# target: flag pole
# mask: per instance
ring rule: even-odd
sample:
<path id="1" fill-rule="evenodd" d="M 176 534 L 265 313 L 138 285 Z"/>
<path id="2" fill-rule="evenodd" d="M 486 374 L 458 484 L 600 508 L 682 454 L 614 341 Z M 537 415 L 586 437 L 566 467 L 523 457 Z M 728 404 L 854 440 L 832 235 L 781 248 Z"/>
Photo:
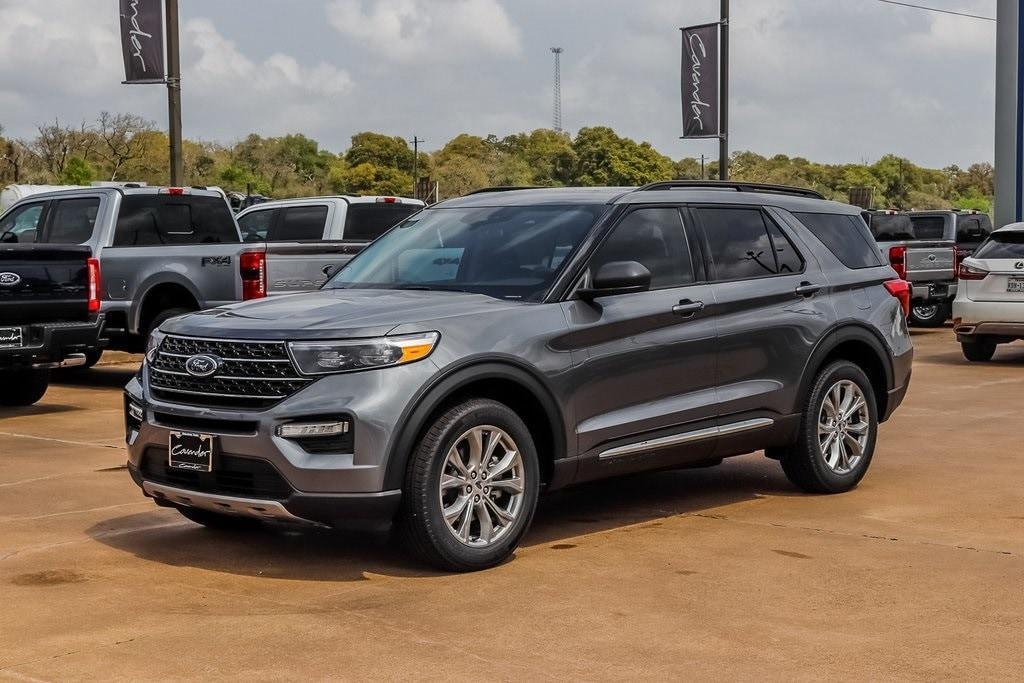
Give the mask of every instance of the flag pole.
<path id="1" fill-rule="evenodd" d="M 167 68 L 166 80 L 168 89 L 170 180 L 170 186 L 180 186 L 184 185 L 184 173 L 182 151 L 181 90 L 180 57 L 178 19 L 178 0 L 165 0 L 166 20 Z"/>
<path id="2" fill-rule="evenodd" d="M 728 144 L 729 104 L 729 0 L 721 0 L 720 49 L 720 75 L 719 96 L 720 118 L 719 145 L 719 180 L 729 180 L 729 148 Z"/>

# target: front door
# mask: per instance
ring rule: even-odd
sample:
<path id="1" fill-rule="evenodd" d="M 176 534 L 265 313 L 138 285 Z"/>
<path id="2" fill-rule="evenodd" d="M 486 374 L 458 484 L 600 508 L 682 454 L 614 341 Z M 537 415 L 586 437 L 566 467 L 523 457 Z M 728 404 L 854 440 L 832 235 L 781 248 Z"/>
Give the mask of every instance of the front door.
<path id="1" fill-rule="evenodd" d="M 620 220 L 592 257 L 587 272 L 593 274 L 606 262 L 637 261 L 651 272 L 651 291 L 600 297 L 591 302 L 571 300 L 563 304 L 571 331 L 567 338 L 579 362 L 572 371 L 578 450 L 582 457 L 577 479 L 583 480 L 704 459 L 712 452 L 717 404 L 715 385 L 716 335 L 715 325 L 705 312 L 714 302 L 712 289 L 702 281 L 699 255 L 691 252 L 692 237 L 688 237 L 679 207 L 644 206 L 633 209 Z"/>

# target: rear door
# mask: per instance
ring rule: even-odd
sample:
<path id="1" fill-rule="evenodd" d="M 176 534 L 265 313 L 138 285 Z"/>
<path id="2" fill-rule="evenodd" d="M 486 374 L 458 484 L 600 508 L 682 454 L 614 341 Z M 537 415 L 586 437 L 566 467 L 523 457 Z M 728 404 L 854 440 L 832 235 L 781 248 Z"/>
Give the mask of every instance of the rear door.
<path id="1" fill-rule="evenodd" d="M 968 298 L 974 301 L 985 302 L 1020 302 L 1024 307 L 1024 231 L 1003 231 L 992 233 L 989 239 L 976 250 L 972 258 L 989 274 L 981 280 L 960 280 L 959 287 L 965 287 Z M 1024 316 L 1024 309 L 1020 315 Z"/>
<path id="2" fill-rule="evenodd" d="M 799 411 L 798 388 L 807 362 L 815 344 L 835 320 L 836 313 L 827 296 L 828 282 L 811 252 L 791 230 L 786 230 L 764 209 L 754 206 L 711 205 L 693 207 L 692 212 L 701 229 L 716 300 L 707 312 L 717 325 L 717 381 L 721 409 L 720 424 L 723 430 L 753 433 Z"/>
<path id="3" fill-rule="evenodd" d="M 573 371 L 575 388 L 573 400 L 579 451 L 585 455 L 578 477 L 588 479 L 705 458 L 712 452 L 717 402 L 715 387 L 716 336 L 714 323 L 705 312 L 715 304 L 711 288 L 705 283 L 695 242 L 685 229 L 678 206 L 644 206 L 631 209 L 612 230 L 589 261 L 588 274 L 594 273 L 602 264 L 617 261 L 638 261 L 652 273 L 651 291 L 599 297 L 592 302 L 574 300 L 563 303 L 570 329 L 567 341 L 581 362 Z"/>
<path id="4" fill-rule="evenodd" d="M 283 206 L 273 210 L 275 214 L 266 239 L 268 284 L 268 293 L 272 295 L 313 290 L 319 288 L 336 268 L 351 258 L 350 252 L 341 244 L 324 240 L 328 225 L 338 219 L 333 215 L 340 208 L 331 202 L 312 202 L 299 205 Z"/>

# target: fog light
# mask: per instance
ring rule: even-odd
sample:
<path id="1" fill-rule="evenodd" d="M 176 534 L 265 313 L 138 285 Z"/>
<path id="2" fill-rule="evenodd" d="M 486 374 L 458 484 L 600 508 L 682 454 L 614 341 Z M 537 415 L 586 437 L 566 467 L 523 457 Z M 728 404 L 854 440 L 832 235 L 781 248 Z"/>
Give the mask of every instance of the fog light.
<path id="1" fill-rule="evenodd" d="M 344 434 L 349 431 L 349 422 L 345 421 L 331 421 L 333 422 L 309 423 L 296 423 L 281 425 L 276 428 L 276 434 L 281 437 L 286 438 L 302 438 L 328 436 L 334 436 Z"/>
<path id="2" fill-rule="evenodd" d="M 141 423 L 144 418 L 144 414 L 143 409 L 139 406 L 133 403 L 129 402 L 128 405 L 128 413 L 130 417 L 137 421 Z"/>

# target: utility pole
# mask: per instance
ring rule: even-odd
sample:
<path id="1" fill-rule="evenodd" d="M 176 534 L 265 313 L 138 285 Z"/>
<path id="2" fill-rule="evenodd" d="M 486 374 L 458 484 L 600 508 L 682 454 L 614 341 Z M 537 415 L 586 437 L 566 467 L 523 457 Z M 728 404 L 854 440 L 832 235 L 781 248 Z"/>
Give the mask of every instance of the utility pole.
<path id="1" fill-rule="evenodd" d="M 413 142 L 414 149 L 413 170 L 413 197 L 419 200 L 418 192 L 419 188 L 418 181 L 418 144 L 426 141 L 422 139 L 419 139 L 417 135 L 414 135 Z"/>
<path id="2" fill-rule="evenodd" d="M 553 47 L 549 49 L 554 55 L 555 59 L 554 64 L 554 81 L 553 104 L 553 129 L 557 132 L 562 132 L 562 113 L 561 98 L 560 75 L 560 55 L 565 51 L 560 47 Z"/>
<path id="3" fill-rule="evenodd" d="M 182 152 L 181 89 L 178 7 L 178 0 L 165 0 L 167 59 L 167 73 L 166 80 L 168 92 L 170 178 L 171 186 L 182 186 L 184 182 L 184 172 Z"/>
<path id="4" fill-rule="evenodd" d="M 729 113 L 729 0 L 721 0 L 720 51 L 720 84 L 719 89 L 720 111 L 719 166 L 719 179 L 724 181 L 729 179 L 729 156 L 728 135 Z"/>
<path id="5" fill-rule="evenodd" d="M 701 173 L 700 180 L 706 180 L 705 167 L 706 155 L 702 153 L 700 157 L 701 167 Z"/>

